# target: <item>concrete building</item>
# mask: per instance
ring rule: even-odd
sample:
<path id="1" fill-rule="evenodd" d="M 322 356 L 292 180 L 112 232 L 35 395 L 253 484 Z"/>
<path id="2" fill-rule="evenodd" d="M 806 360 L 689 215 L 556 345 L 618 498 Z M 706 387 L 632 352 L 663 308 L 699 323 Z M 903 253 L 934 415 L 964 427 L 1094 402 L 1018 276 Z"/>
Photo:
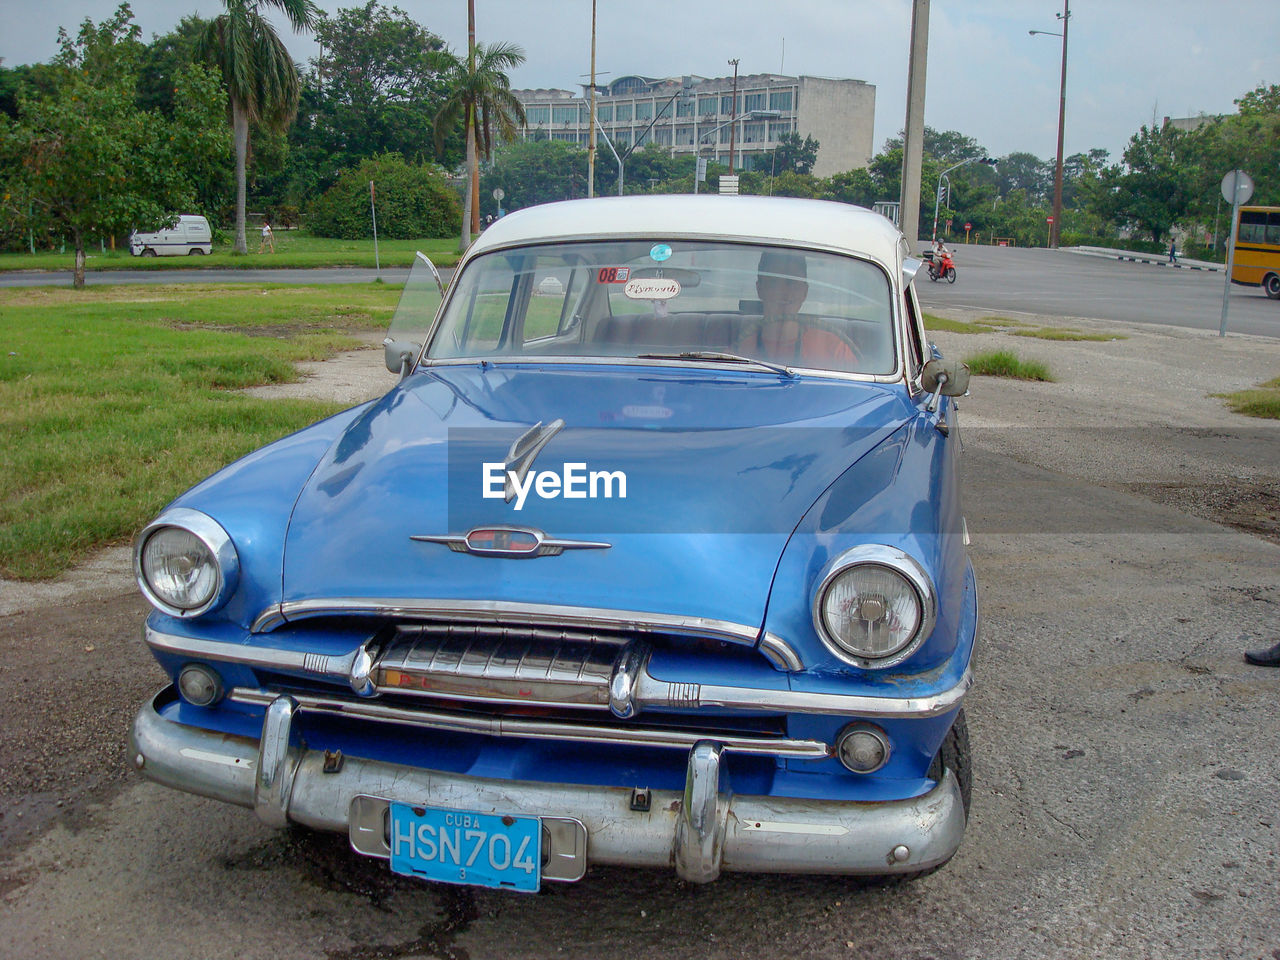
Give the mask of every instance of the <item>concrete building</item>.
<path id="1" fill-rule="evenodd" d="M 672 155 L 694 153 L 722 163 L 728 163 L 731 135 L 736 126 L 735 170 L 767 169 L 781 135 L 792 132 L 818 140 L 819 150 L 813 173 L 819 177 L 869 165 L 873 152 L 875 86 L 858 80 L 764 74 L 738 76 L 736 110 L 733 100 L 733 78 L 655 78 L 631 75 L 596 87 L 597 123 L 619 152 L 635 143 L 652 142 L 671 150 Z M 562 89 L 529 89 L 512 91 L 525 107 L 527 122 L 521 133 L 525 139 L 555 139 L 586 146 L 588 141 L 589 85 L 584 85 L 582 94 Z M 608 157 L 608 148 L 598 133 L 598 150 Z"/>

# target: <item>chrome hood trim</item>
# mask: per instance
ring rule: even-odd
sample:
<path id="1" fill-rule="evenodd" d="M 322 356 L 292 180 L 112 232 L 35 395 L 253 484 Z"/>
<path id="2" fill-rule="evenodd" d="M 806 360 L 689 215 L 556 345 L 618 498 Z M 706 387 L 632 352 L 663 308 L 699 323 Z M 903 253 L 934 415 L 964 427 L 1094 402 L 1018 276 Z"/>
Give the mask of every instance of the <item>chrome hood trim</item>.
<path id="1" fill-rule="evenodd" d="M 287 623 L 323 616 L 356 616 L 477 622 L 502 622 L 535 625 L 629 630 L 644 633 L 672 633 L 754 645 L 761 636 L 758 626 L 711 619 L 649 612 L 486 600 L 442 600 L 407 598 L 370 598 L 345 597 L 284 602 L 267 608 L 258 615 L 250 629 L 255 633 L 268 633 Z"/>

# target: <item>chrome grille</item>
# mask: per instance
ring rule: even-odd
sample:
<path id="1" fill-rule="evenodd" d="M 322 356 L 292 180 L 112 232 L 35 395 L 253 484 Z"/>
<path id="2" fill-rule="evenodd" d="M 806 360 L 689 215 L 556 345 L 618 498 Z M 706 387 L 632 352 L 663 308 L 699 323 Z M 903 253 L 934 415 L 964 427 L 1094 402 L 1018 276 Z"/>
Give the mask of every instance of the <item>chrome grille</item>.
<path id="1" fill-rule="evenodd" d="M 609 709 L 609 685 L 617 662 L 627 648 L 625 638 L 582 630 L 474 624 L 426 624 L 400 627 L 378 656 L 373 673 L 377 691 L 473 701 L 501 700 L 531 705 Z"/>

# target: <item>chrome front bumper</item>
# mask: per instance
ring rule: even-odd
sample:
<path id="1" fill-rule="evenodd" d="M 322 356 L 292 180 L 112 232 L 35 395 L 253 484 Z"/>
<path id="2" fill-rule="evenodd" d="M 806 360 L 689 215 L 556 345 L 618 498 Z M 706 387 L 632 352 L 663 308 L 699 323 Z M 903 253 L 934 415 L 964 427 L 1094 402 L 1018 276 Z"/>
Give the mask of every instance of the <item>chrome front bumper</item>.
<path id="1" fill-rule="evenodd" d="M 831 874 L 891 874 L 917 871 L 946 862 L 960 845 L 966 821 L 959 785 L 951 772 L 929 793 L 909 800 L 873 803 L 730 795 L 719 788 L 722 745 L 707 739 L 690 748 L 684 791 L 650 791 L 647 811 L 634 811 L 632 789 L 484 779 L 351 757 L 335 762 L 321 751 L 303 749 L 289 743 L 297 703 L 281 695 L 266 708 L 261 739 L 232 736 L 168 721 L 157 710 L 176 696 L 169 686 L 141 709 L 130 733 L 130 752 L 136 767 L 145 777 L 169 787 L 252 808 L 265 823 L 278 827 L 292 821 L 317 829 L 349 833 L 356 851 L 374 856 L 387 856 L 380 829 L 382 804 L 391 801 L 484 812 L 542 817 L 557 828 L 543 834 L 551 840 L 548 879 L 578 879 L 590 863 L 674 868 L 687 881 L 708 883 L 724 871 Z"/>

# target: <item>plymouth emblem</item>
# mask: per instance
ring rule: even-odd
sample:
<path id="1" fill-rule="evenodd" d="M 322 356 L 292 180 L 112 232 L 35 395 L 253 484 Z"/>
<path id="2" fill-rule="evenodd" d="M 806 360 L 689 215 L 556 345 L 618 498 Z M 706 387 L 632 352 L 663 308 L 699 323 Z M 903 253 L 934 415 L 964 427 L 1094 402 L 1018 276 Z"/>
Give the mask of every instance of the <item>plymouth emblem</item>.
<path id="1" fill-rule="evenodd" d="M 410 540 L 446 544 L 452 551 L 486 557 L 517 558 L 531 558 L 560 555 L 564 550 L 579 549 L 609 549 L 611 544 L 604 542 L 569 540 L 548 538 L 542 531 L 531 528 L 505 526 L 477 527 L 464 535 L 413 535 Z"/>
<path id="2" fill-rule="evenodd" d="M 550 440 L 565 427 L 565 421 L 559 418 L 545 425 L 540 421 L 513 442 L 507 454 L 503 467 L 506 478 L 504 490 L 506 502 L 510 502 L 516 495 L 516 482 L 523 481 L 537 456 Z"/>

